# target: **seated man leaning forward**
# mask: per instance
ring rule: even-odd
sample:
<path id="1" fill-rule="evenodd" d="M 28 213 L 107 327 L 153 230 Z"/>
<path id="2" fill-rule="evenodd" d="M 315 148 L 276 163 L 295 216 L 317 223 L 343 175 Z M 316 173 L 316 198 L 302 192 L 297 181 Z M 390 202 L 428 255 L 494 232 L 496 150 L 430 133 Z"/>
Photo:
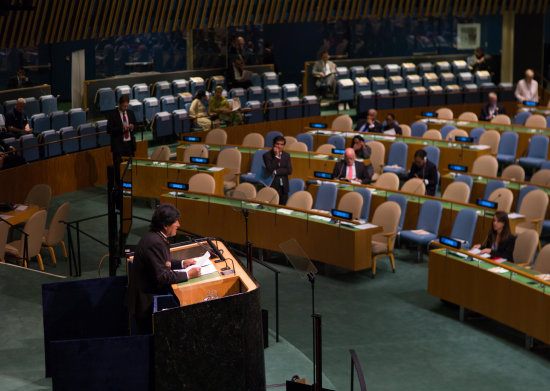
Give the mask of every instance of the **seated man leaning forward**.
<path id="1" fill-rule="evenodd" d="M 333 177 L 337 179 L 349 181 L 356 184 L 366 184 L 370 183 L 373 173 L 372 165 L 365 166 L 363 162 L 355 159 L 355 153 L 353 148 L 346 148 L 344 158 L 338 162 L 337 162 L 333 171 Z"/>

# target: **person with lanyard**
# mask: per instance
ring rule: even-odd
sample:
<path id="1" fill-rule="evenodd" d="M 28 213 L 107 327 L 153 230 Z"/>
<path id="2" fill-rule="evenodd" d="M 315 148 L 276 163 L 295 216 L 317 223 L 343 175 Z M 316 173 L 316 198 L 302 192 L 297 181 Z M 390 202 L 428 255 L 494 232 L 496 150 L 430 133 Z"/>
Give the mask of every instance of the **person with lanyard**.
<path id="1" fill-rule="evenodd" d="M 128 305 L 130 313 L 135 316 L 139 334 L 152 334 L 152 319 L 154 296 L 158 295 L 173 294 L 171 285 L 183 282 L 201 275 L 200 267 L 191 267 L 197 262 L 193 259 L 177 260 L 170 258 L 170 245 L 169 238 L 175 236 L 180 225 L 179 220 L 180 214 L 177 208 L 170 204 L 161 204 L 156 209 L 152 217 L 149 230 L 140 240 L 136 248 L 131 269 L 128 291 Z"/>
<path id="2" fill-rule="evenodd" d="M 513 262 L 513 255 L 516 238 L 511 232 L 508 214 L 502 211 L 497 211 L 494 215 L 491 228 L 483 245 L 477 244 L 472 247 L 473 250 L 479 249 L 481 254 L 490 254 L 490 258 L 503 258 L 510 262 Z"/>
<path id="3" fill-rule="evenodd" d="M 374 109 L 369 109 L 366 118 L 358 121 L 356 128 L 357 131 L 361 132 L 365 132 L 382 133 L 382 124 L 376 120 L 377 115 L 377 111 Z"/>
<path id="4" fill-rule="evenodd" d="M 333 172 L 333 177 L 341 180 L 345 180 L 355 184 L 366 184 L 370 183 L 373 173 L 373 168 L 371 164 L 365 166 L 363 162 L 355 159 L 356 156 L 353 148 L 346 148 L 344 156 L 345 158 L 336 163 Z"/>
<path id="5" fill-rule="evenodd" d="M 264 153 L 263 158 L 267 171 L 269 175 L 274 175 L 271 185 L 279 194 L 279 204 L 284 205 L 286 204 L 288 198 L 289 188 L 289 183 L 288 176 L 292 174 L 292 168 L 290 156 L 287 152 L 284 152 L 284 148 L 286 141 L 283 136 L 276 136 L 273 141 L 273 146 L 271 150 Z"/>
<path id="6" fill-rule="evenodd" d="M 136 126 L 136 120 L 134 112 L 128 109 L 129 105 L 129 97 L 123 94 L 119 99 L 118 104 L 118 108 L 112 111 L 109 115 L 107 121 L 107 132 L 111 138 L 111 149 L 113 156 L 113 162 L 115 173 L 115 178 L 120 181 L 120 165 L 122 161 L 122 157 L 133 157 L 136 149 L 136 142 L 134 134 Z"/>
<path id="7" fill-rule="evenodd" d="M 223 87 L 219 85 L 215 88 L 214 95 L 210 98 L 209 103 L 209 108 L 210 114 L 217 114 L 221 121 L 226 122 L 229 126 L 242 124 L 243 121 L 241 113 L 238 111 L 233 111 L 227 99 L 222 95 Z M 235 96 L 234 103 L 240 99 Z M 240 100 L 239 103 L 240 106 Z"/>
<path id="8" fill-rule="evenodd" d="M 207 130 L 211 129 L 212 125 L 212 120 L 210 117 L 208 109 L 208 102 L 206 94 L 204 90 L 199 90 L 196 94 L 190 106 L 189 110 L 189 114 L 203 130 Z"/>
<path id="9" fill-rule="evenodd" d="M 412 164 L 408 175 L 408 179 L 416 178 L 423 179 L 426 186 L 426 195 L 434 196 L 435 194 L 438 179 L 437 174 L 437 169 L 434 163 L 430 162 L 427 158 L 427 154 L 425 150 L 420 149 L 415 152 L 414 156 L 414 160 Z"/>
<path id="10" fill-rule="evenodd" d="M 6 113 L 5 121 L 6 125 L 7 132 L 1 138 L 15 137 L 17 140 L 21 136 L 25 134 L 30 134 L 32 131 L 29 125 L 28 119 L 26 114 L 24 110 L 26 103 L 23 98 L 19 98 L 16 102 L 14 108 L 10 111 Z"/>
<path id="11" fill-rule="evenodd" d="M 501 114 L 506 114 L 505 107 L 497 102 L 497 94 L 493 92 L 488 93 L 489 102 L 482 107 L 481 112 L 481 120 L 488 121 L 492 120 L 496 115 Z"/>

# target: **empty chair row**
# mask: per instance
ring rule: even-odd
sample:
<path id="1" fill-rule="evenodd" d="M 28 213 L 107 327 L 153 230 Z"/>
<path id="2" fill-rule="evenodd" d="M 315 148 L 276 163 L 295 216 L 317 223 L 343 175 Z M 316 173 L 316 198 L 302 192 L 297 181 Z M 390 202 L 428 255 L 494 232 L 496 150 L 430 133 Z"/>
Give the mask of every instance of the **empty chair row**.
<path id="1" fill-rule="evenodd" d="M 379 64 L 371 64 L 367 66 L 358 65 L 349 67 L 341 66 L 336 66 L 337 76 L 338 79 L 344 78 L 369 77 L 367 78 L 380 77 L 384 77 L 388 78 L 392 76 L 400 76 L 405 77 L 409 75 L 416 75 L 423 76 L 427 74 L 433 73 L 437 76 L 448 73 L 455 75 L 465 72 L 470 72 L 466 61 L 462 60 L 456 60 L 451 62 L 444 61 L 440 61 L 434 64 L 429 62 L 424 62 L 417 64 L 410 62 L 405 62 L 401 64 L 387 64 L 383 66 Z"/>
<path id="2" fill-rule="evenodd" d="M 74 108 L 66 112 L 60 110 L 52 112 L 48 115 L 44 113 L 39 113 L 32 116 L 29 124 L 34 134 L 38 135 L 43 132 L 50 129 L 59 130 L 65 127 L 70 126 L 76 129 L 81 125 L 87 123 L 87 112 L 80 108 Z"/>
<path id="3" fill-rule="evenodd" d="M 6 145 L 14 147 L 28 163 L 29 162 L 61 155 L 110 145 L 110 137 L 106 132 L 106 127 L 107 121 L 99 121 L 95 124 L 83 124 L 78 129 L 68 126 L 63 128 L 58 131 L 54 130 L 47 130 L 36 136 L 33 134 L 22 135 L 19 139 L 11 138 L 7 138 L 3 140 Z"/>

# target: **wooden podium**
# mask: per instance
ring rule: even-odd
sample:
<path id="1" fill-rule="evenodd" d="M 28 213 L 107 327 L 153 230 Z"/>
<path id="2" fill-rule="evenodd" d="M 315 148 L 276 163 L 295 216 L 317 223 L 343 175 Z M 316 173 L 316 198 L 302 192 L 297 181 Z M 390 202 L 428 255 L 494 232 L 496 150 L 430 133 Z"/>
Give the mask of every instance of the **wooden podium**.
<path id="1" fill-rule="evenodd" d="M 154 339 L 154 376 L 155 390 L 258 390 L 265 389 L 265 374 L 263 350 L 262 324 L 259 285 L 246 271 L 237 258 L 231 254 L 220 241 L 215 242 L 227 260 L 227 264 L 235 273 L 221 275 L 221 269 L 226 266 L 224 262 L 214 263 L 219 273 L 214 273 L 172 286 L 182 306 L 159 311 L 153 314 Z M 206 251 L 196 243 L 171 249 L 173 259 L 195 257 Z M 218 298 L 204 302 L 208 292 L 213 290 L 217 292 Z"/>

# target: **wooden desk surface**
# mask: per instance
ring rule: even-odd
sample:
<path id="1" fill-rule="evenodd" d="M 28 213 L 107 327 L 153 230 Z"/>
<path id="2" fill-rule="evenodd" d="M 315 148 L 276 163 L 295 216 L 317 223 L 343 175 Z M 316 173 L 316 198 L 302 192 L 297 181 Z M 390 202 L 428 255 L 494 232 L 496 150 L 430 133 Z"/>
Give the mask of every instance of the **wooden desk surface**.
<path id="1" fill-rule="evenodd" d="M 198 173 L 205 173 L 212 176 L 215 181 L 215 194 L 219 195 L 223 195 L 223 182 L 224 176 L 230 171 L 227 169 L 220 169 L 209 165 L 187 164 L 181 162 L 167 161 L 155 161 L 147 159 L 137 159 L 133 158 L 132 168 L 127 171 L 124 182 L 132 182 L 132 196 L 151 198 L 160 198 L 161 194 L 170 191 L 167 186 L 167 182 L 187 183 L 192 176 Z M 121 173 L 123 173 L 127 162 L 121 163 Z"/>
<path id="2" fill-rule="evenodd" d="M 9 212 L 0 212 L 0 215 L 5 216 L 11 216 L 5 219 L 11 224 L 17 225 L 25 222 L 34 214 L 40 210 L 39 206 L 35 205 L 29 205 L 26 209 L 22 210 L 18 210 L 16 209 Z M 18 205 L 19 208 L 25 205 Z"/>
<path id="3" fill-rule="evenodd" d="M 489 317 L 540 340 L 546 343 L 550 343 L 550 286 L 542 288 L 537 281 L 515 273 L 508 272 L 501 274 L 489 271 L 496 266 L 485 262 L 469 261 L 450 254 L 441 249 L 431 251 L 429 257 L 428 285 L 427 289 L 429 294 L 456 304 Z M 539 274 L 526 269 L 526 273 Z"/>
<path id="4" fill-rule="evenodd" d="M 298 178 L 305 179 L 314 175 L 314 171 L 332 172 L 336 163 L 342 158 L 342 155 L 325 154 L 321 155 L 315 152 L 303 152 L 284 149 L 291 155 L 292 173 L 288 178 Z M 227 144 L 223 145 L 208 145 L 208 157 L 210 161 L 215 162 L 219 154 L 220 148 L 224 146 L 236 147 L 241 153 L 241 173 L 245 173 L 250 171 L 253 155 L 258 149 L 271 150 L 268 148 L 259 148 L 245 147 L 234 145 Z M 190 143 L 184 143 L 176 148 L 177 156 L 178 161 L 182 161 L 184 152 Z M 370 164 L 370 160 L 365 158 L 364 163 L 366 165 Z"/>
<path id="5" fill-rule="evenodd" d="M 472 122 L 468 121 L 459 121 L 458 119 L 446 120 L 434 118 L 423 118 L 419 121 L 426 123 L 429 129 L 439 129 L 445 125 L 453 125 L 460 129 L 468 131 L 474 128 L 483 128 L 487 130 L 495 130 L 500 133 L 512 131 L 518 134 L 518 143 L 516 155 L 516 159 L 526 155 L 529 145 L 529 141 L 534 134 L 542 134 L 550 137 L 550 130 L 545 128 L 535 128 L 512 124 L 509 125 L 495 124 L 485 121 Z"/>
<path id="6" fill-rule="evenodd" d="M 396 142 L 404 142 L 408 145 L 407 160 L 407 169 L 409 169 L 414 159 L 414 153 L 418 150 L 430 145 L 437 146 L 440 150 L 439 170 L 447 168 L 449 164 L 456 164 L 465 165 L 471 167 L 477 157 L 490 153 L 490 148 L 467 143 L 459 143 L 437 140 L 431 140 L 414 137 L 389 136 L 373 133 L 345 132 L 326 130 L 319 131 L 309 130 L 308 133 L 312 134 L 314 139 L 314 149 L 323 144 L 327 143 L 329 137 L 333 135 L 340 135 L 347 139 L 346 146 L 350 146 L 352 138 L 357 135 L 361 136 L 367 141 L 380 141 L 384 146 L 386 151 L 384 161 L 387 162 L 390 146 Z"/>
<path id="7" fill-rule="evenodd" d="M 222 275 L 222 268 L 225 267 L 225 262 L 215 263 L 214 259 L 212 260 L 219 274 L 213 276 L 209 275 L 190 280 L 186 282 L 172 285 L 173 290 L 180 302 L 181 306 L 193 304 L 204 301 L 208 291 L 215 290 L 219 298 L 229 295 L 250 291 L 259 288 L 258 283 L 253 280 L 246 271 L 236 256 L 231 253 L 221 241 L 213 241 L 223 253 L 226 259 L 233 259 L 234 262 L 228 260 L 227 264 L 232 270 L 234 266 L 235 274 Z M 197 244 L 189 244 L 189 245 L 171 248 L 171 252 L 198 246 Z M 202 244 L 208 246 L 205 240 Z"/>
<path id="8" fill-rule="evenodd" d="M 470 198 L 471 202 L 475 202 L 478 199 L 483 199 L 487 183 L 492 180 L 501 180 L 505 182 L 507 188 L 511 190 L 514 196 L 514 199 L 512 204 L 511 211 L 515 211 L 517 207 L 517 203 L 520 191 L 524 186 L 535 184 L 529 182 L 515 181 L 499 177 L 495 177 L 476 175 L 469 173 L 463 173 L 471 176 L 473 179 L 473 184 Z M 454 181 L 454 178 L 459 174 L 449 173 L 441 176 L 441 192 L 443 192 L 448 185 Z M 535 185 L 545 192 L 550 196 L 550 186 Z M 550 219 L 550 208 L 547 208 L 546 216 L 545 219 Z"/>
<path id="9" fill-rule="evenodd" d="M 419 213 L 424 202 L 429 199 L 435 200 L 443 204 L 443 209 L 439 229 L 438 235 L 450 236 L 453 226 L 455 218 L 459 211 L 463 209 L 471 209 L 477 211 L 478 217 L 473 239 L 474 244 L 483 242 L 486 238 L 488 230 L 491 226 L 494 210 L 475 205 L 456 202 L 452 202 L 436 197 L 418 195 L 404 192 L 397 190 L 393 191 L 375 187 L 370 185 L 353 185 L 348 183 L 337 181 L 326 181 L 336 183 L 338 187 L 337 203 L 344 194 L 359 187 L 363 187 L 368 188 L 371 192 L 371 200 L 369 216 L 369 221 L 371 221 L 374 212 L 379 205 L 386 201 L 391 194 L 403 194 L 408 200 L 403 229 L 408 230 L 416 229 Z M 319 185 L 314 184 L 310 184 L 307 189 L 315 198 Z"/>
<path id="10" fill-rule="evenodd" d="M 223 238 L 229 242 L 245 244 L 245 220 L 239 208 L 243 207 L 250 211 L 248 220 L 249 240 L 257 247 L 280 252 L 279 243 L 295 238 L 311 259 L 355 271 L 372 268 L 371 247 L 371 235 L 382 231 L 382 227 L 376 227 L 361 229 L 349 227 L 343 224 L 327 222 L 315 217 L 315 213 L 308 214 L 301 211 L 284 208 L 263 204 L 263 209 L 235 200 L 225 198 L 187 193 L 185 198 L 166 194 L 161 197 L 161 202 L 174 204 L 182 214 L 181 221 L 182 228 L 199 234 Z M 291 214 L 284 214 L 287 209 Z"/>

